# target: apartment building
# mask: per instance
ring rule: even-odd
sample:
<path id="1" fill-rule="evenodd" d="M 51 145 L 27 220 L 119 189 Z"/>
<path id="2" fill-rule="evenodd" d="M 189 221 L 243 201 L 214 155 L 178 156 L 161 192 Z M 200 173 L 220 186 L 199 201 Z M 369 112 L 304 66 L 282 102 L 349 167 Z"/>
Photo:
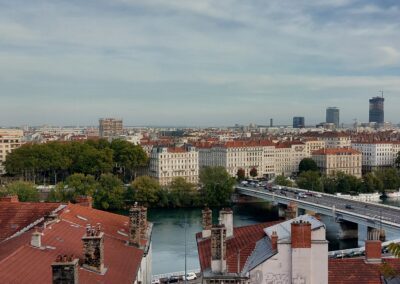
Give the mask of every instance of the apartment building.
<path id="1" fill-rule="evenodd" d="M 108 118 L 103 118 L 99 119 L 99 134 L 101 138 L 110 138 L 122 135 L 123 133 L 123 123 L 122 119 Z"/>
<path id="2" fill-rule="evenodd" d="M 394 165 L 397 155 L 400 149 L 400 143 L 384 142 L 356 142 L 352 144 L 352 148 L 356 149 L 362 153 L 362 164 L 363 172 L 369 172 L 375 169 L 386 167 L 390 167 Z"/>
<path id="3" fill-rule="evenodd" d="M 269 177 L 274 176 L 275 172 L 274 168 L 275 158 L 275 144 L 268 140 L 237 140 L 233 141 L 229 141 L 221 144 L 213 145 L 207 144 L 199 145 L 199 167 L 210 166 L 221 166 L 225 168 L 231 176 L 236 176 L 239 169 L 243 169 L 246 176 L 250 176 L 250 172 L 253 168 L 257 169 L 258 178 L 264 176 Z"/>
<path id="4" fill-rule="evenodd" d="M 319 138 L 319 140 L 321 140 L 325 142 L 325 147 L 330 149 L 331 148 L 347 148 L 351 147 L 351 137 L 348 135 L 344 133 L 336 132 L 324 132 Z"/>
<path id="5" fill-rule="evenodd" d="M 326 147 L 326 142 L 323 140 L 306 140 L 304 141 L 303 141 L 306 146 L 307 153 L 308 153 L 310 157 L 312 153 L 318 150 L 323 149 Z"/>
<path id="6" fill-rule="evenodd" d="M 302 159 L 310 157 L 310 154 L 307 147 L 305 143 L 298 141 L 293 141 L 289 142 L 280 142 L 275 145 L 275 175 L 279 175 L 283 174 L 285 176 L 290 176 L 295 173 L 297 173 L 299 169 L 299 165 Z"/>
<path id="7" fill-rule="evenodd" d="M 321 172 L 326 175 L 334 175 L 339 172 L 355 176 L 360 178 L 362 173 L 362 155 L 360 151 L 354 149 L 348 148 L 332 148 L 330 149 L 322 149 L 317 151 L 312 154 L 312 158 L 316 163 Z"/>
<path id="8" fill-rule="evenodd" d="M 23 134 L 22 130 L 18 130 L 12 129 L 8 130 L 4 129 L 0 129 L 0 175 L 5 174 L 4 163 L 6 160 L 7 155 L 17 148 L 21 146 L 23 142 L 22 141 Z"/>
<path id="9" fill-rule="evenodd" d="M 168 185 L 175 177 L 183 177 L 189 182 L 194 183 L 198 183 L 199 167 L 199 157 L 197 149 L 191 146 L 183 147 L 172 147 L 154 146 L 151 151 L 150 156 L 149 175 L 158 180 L 161 185 Z"/>

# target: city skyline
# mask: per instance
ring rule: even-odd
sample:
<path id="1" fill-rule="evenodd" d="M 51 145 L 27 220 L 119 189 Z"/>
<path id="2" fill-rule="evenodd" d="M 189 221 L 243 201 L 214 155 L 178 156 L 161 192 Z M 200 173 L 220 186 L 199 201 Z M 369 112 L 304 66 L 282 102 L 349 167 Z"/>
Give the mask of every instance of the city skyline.
<path id="1" fill-rule="evenodd" d="M 360 122 L 368 122 L 368 100 L 384 91 L 385 101 L 385 120 L 398 124 L 397 107 L 400 103 L 400 43 L 399 30 L 400 4 L 395 1 L 365 1 L 347 0 L 317 1 L 272 1 L 268 3 L 257 1 L 166 1 L 156 0 L 143 2 L 123 0 L 90 2 L 66 1 L 51 2 L 42 0 L 37 3 L 20 0 L 11 2 L 1 1 L 0 93 L 3 100 L 0 106 L 0 122 L 1 126 L 36 125 L 96 125 L 99 117 L 121 117 L 127 125 L 223 126 L 254 123 L 269 126 L 269 119 L 274 118 L 274 125 L 290 125 L 293 116 L 304 116 L 309 126 L 325 121 L 325 108 L 333 105 L 340 108 L 340 121 L 350 125 L 355 117 Z"/>

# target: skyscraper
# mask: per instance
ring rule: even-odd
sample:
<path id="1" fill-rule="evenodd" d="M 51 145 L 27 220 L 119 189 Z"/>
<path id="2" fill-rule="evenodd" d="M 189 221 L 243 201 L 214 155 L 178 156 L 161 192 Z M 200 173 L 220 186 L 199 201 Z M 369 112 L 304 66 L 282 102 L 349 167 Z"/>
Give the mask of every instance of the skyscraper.
<path id="1" fill-rule="evenodd" d="M 340 118 L 339 113 L 339 108 L 335 107 L 328 107 L 326 110 L 326 123 L 333 123 L 338 129 L 339 125 Z"/>
<path id="2" fill-rule="evenodd" d="M 374 97 L 369 100 L 369 122 L 382 123 L 384 123 L 384 98 L 382 97 Z"/>
<path id="3" fill-rule="evenodd" d="M 123 123 L 121 119 L 107 118 L 101 118 L 99 121 L 99 131 L 100 137 L 105 138 L 113 137 L 118 136 L 123 134 Z"/>
<path id="4" fill-rule="evenodd" d="M 304 128 L 305 126 L 305 121 L 304 117 L 293 117 L 293 128 Z"/>

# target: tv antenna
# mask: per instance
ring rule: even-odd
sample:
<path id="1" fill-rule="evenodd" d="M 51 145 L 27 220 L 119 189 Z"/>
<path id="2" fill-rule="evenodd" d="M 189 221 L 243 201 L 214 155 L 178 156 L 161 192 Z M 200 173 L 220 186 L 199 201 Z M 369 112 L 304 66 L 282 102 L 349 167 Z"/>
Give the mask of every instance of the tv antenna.
<path id="1" fill-rule="evenodd" d="M 384 96 L 384 91 L 382 90 L 378 91 L 381 93 L 382 99 Z"/>

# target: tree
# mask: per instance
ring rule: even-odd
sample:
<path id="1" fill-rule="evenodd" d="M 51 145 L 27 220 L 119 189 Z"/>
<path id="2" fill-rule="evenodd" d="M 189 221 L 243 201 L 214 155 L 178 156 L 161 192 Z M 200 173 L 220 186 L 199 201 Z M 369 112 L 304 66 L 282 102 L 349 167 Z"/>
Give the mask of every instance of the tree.
<path id="1" fill-rule="evenodd" d="M 383 185 L 384 189 L 395 189 L 399 188 L 400 184 L 400 179 L 397 170 L 393 168 L 389 168 L 381 170 L 375 172 L 375 173 L 379 179 L 383 182 Z"/>
<path id="2" fill-rule="evenodd" d="M 20 202 L 28 202 L 30 201 L 33 202 L 39 201 L 39 193 L 36 187 L 31 183 L 19 181 L 17 181 L 7 185 L 5 189 L 0 191 L 1 196 L 13 195 L 17 195 Z"/>
<path id="3" fill-rule="evenodd" d="M 323 186 L 319 173 L 315 171 L 307 171 L 301 173 L 296 182 L 299 187 L 300 188 L 315 191 L 323 191 Z"/>
<path id="4" fill-rule="evenodd" d="M 101 174 L 99 181 L 99 185 L 93 196 L 94 200 L 95 207 L 99 209 L 108 210 L 117 210 L 122 208 L 124 203 L 124 190 L 123 185 L 120 179 L 115 176 L 111 174 Z"/>
<path id="5" fill-rule="evenodd" d="M 132 202 L 134 201 L 147 206 L 154 206 L 158 204 L 159 200 L 159 191 L 163 190 L 157 180 L 148 176 L 140 176 L 135 179 L 131 185 L 127 193 L 128 193 L 127 199 Z"/>
<path id="6" fill-rule="evenodd" d="M 315 161 L 313 159 L 309 158 L 305 158 L 303 159 L 302 159 L 299 165 L 299 174 L 304 173 L 302 172 L 313 171 L 317 171 L 319 170 L 317 165 Z"/>
<path id="7" fill-rule="evenodd" d="M 240 181 L 244 180 L 245 178 L 245 170 L 243 168 L 239 168 L 236 175 L 237 175 L 237 180 Z"/>
<path id="8" fill-rule="evenodd" d="M 362 191 L 366 193 L 381 192 L 383 191 L 383 187 L 384 187 L 382 180 L 377 177 L 375 173 L 366 173 L 363 178 L 363 182 Z"/>
<path id="9" fill-rule="evenodd" d="M 336 176 L 337 187 L 337 191 L 343 193 L 359 192 L 361 190 L 362 186 L 362 181 L 356 177 L 355 176 L 346 174 L 342 172 L 338 172 Z"/>
<path id="10" fill-rule="evenodd" d="M 400 152 L 398 152 L 395 160 L 395 165 L 397 169 L 400 169 Z"/>
<path id="11" fill-rule="evenodd" d="M 202 200 L 204 204 L 208 204 L 210 206 L 221 206 L 226 205 L 229 201 L 232 194 L 234 190 L 235 180 L 228 173 L 224 167 L 205 167 L 200 170 L 199 178 L 201 186 L 201 190 Z"/>
<path id="12" fill-rule="evenodd" d="M 321 179 L 321 180 L 323 187 L 323 192 L 324 192 L 328 193 L 333 194 L 337 192 L 337 183 L 335 179 L 335 177 L 325 176 L 324 175 Z"/>
<path id="13" fill-rule="evenodd" d="M 139 145 L 135 145 L 127 141 L 119 139 L 116 139 L 111 142 L 111 148 L 113 151 L 113 159 L 116 165 L 117 170 L 123 175 L 123 178 L 128 178 L 129 182 L 131 182 L 135 174 L 135 171 L 140 167 L 146 166 L 148 162 L 148 158 L 142 147 Z"/>
<path id="14" fill-rule="evenodd" d="M 250 170 L 250 176 L 254 178 L 255 177 L 258 175 L 257 169 L 254 167 Z"/>
<path id="15" fill-rule="evenodd" d="M 168 188 L 170 196 L 170 204 L 174 207 L 178 207 L 199 206 L 199 198 L 198 193 L 194 184 L 187 182 L 184 178 L 180 177 L 175 177 L 169 185 Z"/>
<path id="16" fill-rule="evenodd" d="M 283 175 L 280 175 L 276 176 L 274 182 L 276 185 L 292 187 L 293 186 L 293 182 L 291 181 L 282 174 Z"/>

